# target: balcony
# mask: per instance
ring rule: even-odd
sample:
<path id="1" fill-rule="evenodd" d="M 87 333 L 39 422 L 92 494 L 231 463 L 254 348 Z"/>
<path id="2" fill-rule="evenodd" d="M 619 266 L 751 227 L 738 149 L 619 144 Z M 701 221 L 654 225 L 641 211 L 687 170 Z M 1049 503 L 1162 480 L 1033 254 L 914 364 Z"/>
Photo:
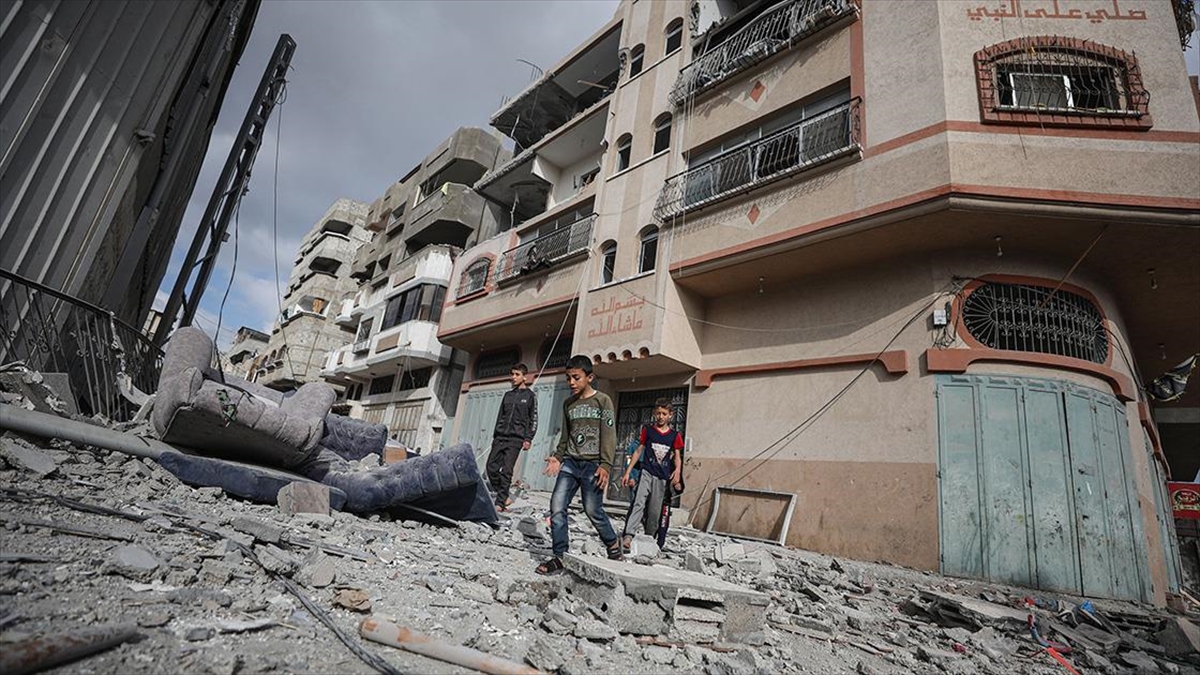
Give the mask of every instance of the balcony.
<path id="1" fill-rule="evenodd" d="M 552 232 L 529 241 L 505 252 L 497 262 L 495 276 L 498 284 L 523 276 L 531 275 L 552 267 L 564 260 L 587 250 L 591 240 L 592 229 L 596 216 L 592 214 Z"/>
<path id="2" fill-rule="evenodd" d="M 732 150 L 667 179 L 654 209 L 654 215 L 659 222 L 665 222 L 683 214 L 847 156 L 857 156 L 861 150 L 859 140 L 859 100 L 855 99 L 832 109 L 810 117 L 770 135 Z"/>
<path id="3" fill-rule="evenodd" d="M 486 202 L 467 185 L 447 182 L 413 208 L 409 217 L 405 238 L 409 244 L 425 244 L 444 243 L 463 247 L 482 220 Z"/>
<path id="4" fill-rule="evenodd" d="M 389 284 L 384 286 L 385 292 L 376 299 L 372 296 L 372 304 L 382 301 L 414 280 L 420 280 L 437 283 L 447 284 L 451 278 L 454 261 L 460 251 L 458 247 L 434 244 L 427 246 L 396 264 L 389 278 Z"/>
<path id="5" fill-rule="evenodd" d="M 327 379 L 340 379 L 349 376 L 364 378 L 391 372 L 398 366 L 410 369 L 434 366 L 448 362 L 450 350 L 437 340 L 437 324 L 429 321 L 413 320 L 393 327 L 364 340 L 330 351 L 321 374 Z"/>
<path id="6" fill-rule="evenodd" d="M 758 16 L 724 41 L 682 69 L 670 95 L 671 103 L 678 108 L 689 98 L 711 88 L 775 54 L 785 50 L 844 18 L 857 15 L 857 3 L 852 0 L 796 0 L 771 9 Z"/>

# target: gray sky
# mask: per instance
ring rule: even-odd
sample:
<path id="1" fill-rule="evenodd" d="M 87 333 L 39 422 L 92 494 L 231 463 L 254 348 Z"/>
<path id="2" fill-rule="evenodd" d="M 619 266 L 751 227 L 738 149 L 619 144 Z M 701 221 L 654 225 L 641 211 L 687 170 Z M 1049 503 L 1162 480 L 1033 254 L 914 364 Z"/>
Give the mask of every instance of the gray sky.
<path id="1" fill-rule="evenodd" d="M 276 109 L 254 167 L 252 179 L 240 212 L 236 276 L 222 315 L 220 345 L 226 346 L 239 325 L 269 331 L 278 310 L 272 250 L 273 185 L 277 129 L 281 135 L 279 149 L 277 240 L 280 285 L 285 287 L 300 240 L 337 197 L 346 197 L 370 203 L 459 126 L 484 126 L 504 96 L 513 96 L 529 83 L 533 71 L 518 58 L 548 68 L 612 18 L 618 0 L 376 0 L 370 1 L 264 0 L 248 45 L 231 83 L 156 305 L 160 306 L 169 292 L 258 82 L 280 34 L 289 33 L 297 42 L 285 103 Z M 201 304 L 198 324 L 212 334 L 233 267 L 233 226 Z M 1200 73 L 1200 38 L 1194 35 L 1185 58 L 1189 73 Z"/>
<path id="2" fill-rule="evenodd" d="M 285 103 L 274 112 L 241 207 L 236 277 L 223 312 L 220 344 L 224 347 L 241 324 L 268 331 L 278 311 L 272 253 L 272 212 L 277 129 L 280 122 L 277 228 L 280 284 L 285 287 L 300 240 L 337 197 L 346 197 L 369 203 L 428 154 L 434 146 L 462 126 L 484 127 L 504 96 L 513 96 L 529 83 L 533 70 L 521 58 L 547 69 L 612 18 L 618 0 L 420 1 L 386 0 L 347 2 L 265 0 L 229 89 L 159 295 L 158 307 L 169 293 L 240 124 L 280 34 L 287 32 L 297 41 Z M 233 225 L 202 301 L 198 324 L 211 334 L 231 275 L 234 248 Z"/>

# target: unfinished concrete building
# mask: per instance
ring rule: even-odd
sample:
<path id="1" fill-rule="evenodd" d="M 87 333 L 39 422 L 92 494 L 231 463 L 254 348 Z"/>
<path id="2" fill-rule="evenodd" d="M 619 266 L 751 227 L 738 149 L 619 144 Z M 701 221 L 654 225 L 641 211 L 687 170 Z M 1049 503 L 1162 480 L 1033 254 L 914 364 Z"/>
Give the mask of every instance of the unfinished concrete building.
<path id="1" fill-rule="evenodd" d="M 926 0 L 622 1 L 613 19 L 492 118 L 523 150 L 477 185 L 483 194 L 512 205 L 520 223 L 459 255 L 438 338 L 471 355 L 454 434 L 486 453 L 508 363 L 522 359 L 539 371 L 540 409 L 552 415 L 566 390 L 557 383 L 566 353 L 590 356 L 600 385 L 616 401 L 620 453 L 661 396 L 676 401 L 676 427 L 686 432 L 686 504 L 698 525 L 829 553 L 1074 593 L 1162 602 L 1180 586 L 1163 478 L 1188 450 L 1200 401 L 1196 386 L 1172 401 L 1149 395 L 1146 384 L 1200 349 L 1200 218 L 1197 108 L 1178 49 L 1191 21 L 1178 2 L 1023 0 L 994 8 Z M 537 472 L 558 431 L 545 424 L 516 474 L 535 486 L 548 486 Z M 594 102 L 570 87 L 586 80 L 607 92 L 619 53 L 622 67 L 614 89 Z"/>
<path id="2" fill-rule="evenodd" d="M 343 386 L 353 414 L 368 421 L 387 424 L 390 436 L 411 448 L 426 451 L 441 448 L 447 418 L 453 416 L 465 365 L 465 355 L 440 343 L 436 335 L 455 260 L 462 248 L 494 236 L 507 225 L 507 211 L 471 189 L 474 183 L 511 155 L 496 137 L 479 128 L 461 128 L 431 151 L 429 155 L 371 205 L 367 224 L 373 240 L 362 248 L 351 273 L 360 286 L 342 300 L 334 321 L 350 333 L 342 346 L 329 352 L 321 372 L 327 381 Z"/>
<path id="3" fill-rule="evenodd" d="M 230 346 L 222 355 L 222 368 L 225 373 L 249 380 L 252 367 L 256 358 L 265 353 L 270 339 L 268 334 L 242 325 L 237 331 Z"/>
<path id="4" fill-rule="evenodd" d="M 6 2 L 0 12 L 0 60 L 6 83 L 0 91 L 0 171 L 4 180 L 4 198 L 0 210 L 0 268 L 115 313 L 126 324 L 142 326 L 163 277 L 185 208 L 194 188 L 224 96 L 255 22 L 260 0 L 181 0 L 177 2 L 116 3 L 92 1 Z M 0 282 L 0 302 L 15 303 L 10 281 Z"/>
<path id="5" fill-rule="evenodd" d="M 370 241 L 370 233 L 366 228 L 369 205 L 344 198 L 336 201 L 317 222 L 302 241 L 296 256 L 286 291 L 282 298 L 283 305 L 274 326 L 265 353 L 256 360 L 252 380 L 274 389 L 288 390 L 307 382 L 320 380 L 322 366 L 328 353 L 344 344 L 351 331 L 334 321 L 337 300 L 347 295 L 355 286 L 350 272 L 360 248 Z"/>

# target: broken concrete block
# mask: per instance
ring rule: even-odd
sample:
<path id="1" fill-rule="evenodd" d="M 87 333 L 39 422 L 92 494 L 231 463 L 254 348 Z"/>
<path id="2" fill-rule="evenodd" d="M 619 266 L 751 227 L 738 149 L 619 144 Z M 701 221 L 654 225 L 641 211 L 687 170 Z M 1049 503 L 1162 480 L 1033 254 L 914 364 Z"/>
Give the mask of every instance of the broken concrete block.
<path id="1" fill-rule="evenodd" d="M 570 632 L 578 620 L 576 616 L 551 604 L 546 610 L 543 616 L 542 623 L 543 627 L 555 634 L 565 634 Z"/>
<path id="2" fill-rule="evenodd" d="M 1177 617 L 1166 622 L 1164 626 L 1157 634 L 1158 641 L 1163 647 L 1168 656 L 1180 657 L 1200 654 L 1200 627 L 1185 618 Z"/>
<path id="3" fill-rule="evenodd" d="M 678 612 L 687 630 L 705 630 L 705 624 L 716 624 L 721 641 L 759 644 L 765 639 L 766 611 L 770 599 L 766 594 L 692 572 L 659 565 L 633 567 L 609 560 L 566 555 L 564 561 L 570 576 L 569 583 L 572 594 L 595 607 L 607 608 L 604 613 L 608 623 L 621 633 L 660 635 L 669 633 Z M 710 610 L 712 614 L 695 610 Z"/>
<path id="4" fill-rule="evenodd" d="M 157 570 L 160 564 L 153 554 L 143 548 L 131 545 L 119 547 L 113 551 L 110 563 L 112 571 L 125 577 L 140 581 L 144 581 L 152 577 L 153 573 Z"/>
<path id="5" fill-rule="evenodd" d="M 493 593 L 491 589 L 481 584 L 467 580 L 463 580 L 455 583 L 453 587 L 455 594 L 467 599 L 480 603 L 489 604 L 494 602 Z"/>
<path id="6" fill-rule="evenodd" d="M 657 556 L 660 550 L 656 540 L 652 537 L 643 534 L 639 534 L 634 537 L 631 543 L 629 556 L 633 557 L 644 556 L 652 558 Z"/>
<path id="7" fill-rule="evenodd" d="M 615 639 L 619 634 L 614 628 L 596 619 L 589 617 L 584 617 L 577 622 L 572 633 L 577 637 L 591 641 L 597 641 L 606 642 Z"/>
<path id="8" fill-rule="evenodd" d="M 745 556 L 745 548 L 741 543 L 733 542 L 723 542 L 717 546 L 715 553 L 715 557 L 718 563 L 723 565 L 742 558 Z"/>
<path id="9" fill-rule="evenodd" d="M 317 483 L 296 481 L 287 484 L 280 489 L 277 495 L 277 504 L 281 513 L 292 515 L 300 513 L 322 514 L 328 515 L 330 511 L 330 487 Z"/>
<path id="10" fill-rule="evenodd" d="M 1131 651 L 1120 654 L 1120 660 L 1127 665 L 1135 668 L 1138 673 L 1153 673 L 1160 672 L 1156 661 L 1146 653 L 1141 651 Z"/>
<path id="11" fill-rule="evenodd" d="M 328 586 L 336 580 L 336 569 L 332 559 L 319 550 L 314 550 L 305 561 L 297 576 L 299 581 L 313 588 L 323 588 Z"/>
<path id="12" fill-rule="evenodd" d="M 264 567 L 269 571 L 291 577 L 300 567 L 300 562 L 293 556 L 287 552 L 271 544 L 254 546 L 254 551 L 257 557 Z"/>
<path id="13" fill-rule="evenodd" d="M 46 453 L 36 449 L 25 446 L 7 437 L 0 437 L 0 455 L 11 465 L 33 473 L 41 477 L 46 477 L 58 469 L 57 463 Z"/>
<path id="14" fill-rule="evenodd" d="M 684 563 L 684 568 L 689 571 L 698 572 L 704 572 L 704 566 L 700 557 L 691 552 L 686 552 Z"/>
<path id="15" fill-rule="evenodd" d="M 283 534 L 282 528 L 266 522 L 252 518 L 246 517 L 238 517 L 233 519 L 230 524 L 235 530 L 252 536 L 259 541 L 270 544 L 275 544 L 280 542 Z"/>
<path id="16" fill-rule="evenodd" d="M 559 669 L 566 661 L 566 654 L 568 650 L 560 641 L 549 636 L 540 636 L 529 648 L 525 656 L 525 661 L 537 669 L 547 672 L 553 672 Z"/>

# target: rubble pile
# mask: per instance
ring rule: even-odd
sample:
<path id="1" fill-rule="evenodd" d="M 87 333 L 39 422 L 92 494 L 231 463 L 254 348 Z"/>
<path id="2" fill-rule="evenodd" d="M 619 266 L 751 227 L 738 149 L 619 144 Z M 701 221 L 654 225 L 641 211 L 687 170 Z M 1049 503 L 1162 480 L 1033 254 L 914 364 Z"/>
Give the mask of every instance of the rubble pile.
<path id="1" fill-rule="evenodd" d="M 572 514 L 572 550 L 564 574 L 539 578 L 532 569 L 549 551 L 547 496 L 526 492 L 497 529 L 471 522 L 448 526 L 400 520 L 410 512 L 362 517 L 328 510 L 327 495 L 289 488 L 274 507 L 229 497 L 218 488 L 189 488 L 154 462 L 104 450 L 6 433 L 0 437 L 0 647 L 6 673 L 35 640 L 53 645 L 79 635 L 121 635 L 67 668 L 74 672 L 389 672 L 458 673 L 469 669 L 364 639 L 367 624 L 405 627 L 452 651 L 463 647 L 548 672 L 861 673 L 1198 673 L 1200 632 L 1190 618 L 1131 603 L 1091 601 L 962 580 L 673 528 L 663 551 L 639 537 L 627 562 L 610 563 L 583 513 Z"/>

